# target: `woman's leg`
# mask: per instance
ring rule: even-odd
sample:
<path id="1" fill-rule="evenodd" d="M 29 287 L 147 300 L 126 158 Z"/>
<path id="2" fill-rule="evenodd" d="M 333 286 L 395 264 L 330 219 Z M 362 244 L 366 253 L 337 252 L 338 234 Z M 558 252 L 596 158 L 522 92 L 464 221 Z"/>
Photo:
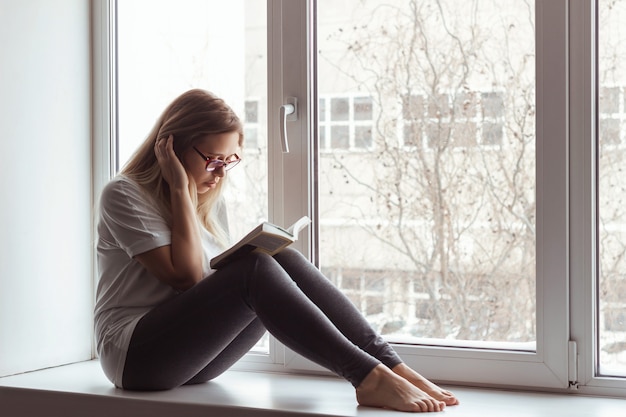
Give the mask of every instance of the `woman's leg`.
<path id="1" fill-rule="evenodd" d="M 209 381 L 220 375 L 228 369 L 251 349 L 261 338 L 265 334 L 266 330 L 258 318 L 257 318 L 246 327 L 220 354 L 195 376 L 184 384 L 197 384 Z"/>
<path id="2" fill-rule="evenodd" d="M 297 251 L 288 248 L 274 256 L 277 260 L 302 290 L 329 318 L 340 331 L 350 340 L 362 349 L 379 360 L 395 373 L 437 400 L 443 401 L 448 405 L 453 405 L 459 402 L 452 393 L 437 386 L 406 365 L 387 342 L 373 329 L 349 299 L 330 282 L 316 267 Z"/>
<path id="3" fill-rule="evenodd" d="M 293 350 L 344 377 L 356 387 L 359 404 L 408 411 L 438 411 L 445 407 L 444 402 L 436 399 L 387 367 L 349 341 L 326 316 L 297 286 L 278 262 L 267 255 L 251 254 L 236 263 L 224 268 L 173 300 L 155 308 L 139 322 L 131 340 L 124 371 L 123 386 L 130 389 L 168 389 L 187 383 L 194 383 L 215 376 L 228 367 L 234 360 L 260 333 L 254 322 L 256 317 L 275 336 Z"/>
<path id="4" fill-rule="evenodd" d="M 299 271 L 288 271 L 274 258 L 264 255 L 255 254 L 258 258 L 255 272 L 249 281 L 249 302 L 261 321 L 271 334 L 288 347 L 303 356 L 345 378 L 356 387 L 380 361 L 364 351 L 343 335 L 325 314 L 297 285 L 290 273 Z"/>
<path id="5" fill-rule="evenodd" d="M 232 270 L 227 273 L 220 272 L 202 281 L 192 288 L 170 300 L 154 308 L 141 319 L 134 330 L 126 358 L 122 384 L 125 389 L 144 390 L 158 390 L 169 389 L 188 383 L 192 383 L 204 375 L 218 376 L 217 369 L 226 369 L 234 363 L 242 356 L 260 339 L 265 330 L 244 300 L 241 275 Z"/>
<path id="6" fill-rule="evenodd" d="M 296 250 L 288 248 L 274 256 L 300 288 L 324 313 L 347 338 L 362 349 L 379 360 L 391 369 L 403 361 L 393 349 L 371 326 L 350 300 L 319 271 L 315 266 Z"/>
<path id="7" fill-rule="evenodd" d="M 284 344 L 304 356 L 346 378 L 356 387 L 380 362 L 354 345 L 330 322 L 326 316 L 298 287 L 276 260 L 266 255 L 252 254 L 215 273 L 186 292 L 155 308 L 140 320 L 133 334 L 124 369 L 123 386 L 129 389 L 167 389 L 216 375 L 220 369 L 225 369 L 257 341 L 262 334 L 256 324 L 249 327 L 256 319 Z"/>

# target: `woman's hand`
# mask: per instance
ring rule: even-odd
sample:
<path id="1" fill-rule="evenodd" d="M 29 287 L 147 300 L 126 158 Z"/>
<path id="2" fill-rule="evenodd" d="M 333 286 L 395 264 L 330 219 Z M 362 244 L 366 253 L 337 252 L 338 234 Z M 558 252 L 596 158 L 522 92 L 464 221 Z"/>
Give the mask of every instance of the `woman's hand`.
<path id="1" fill-rule="evenodd" d="M 175 153 L 173 147 L 173 135 L 171 135 L 167 138 L 160 138 L 156 141 L 154 150 L 158 162 L 160 166 L 163 177 L 170 187 L 170 189 L 182 189 L 187 190 L 189 185 L 189 177 L 185 169 L 180 160 Z"/>
<path id="2" fill-rule="evenodd" d="M 163 138 L 157 140 L 154 149 L 164 180 L 169 184 L 171 203 L 171 244 L 134 256 L 136 260 L 142 264 L 147 270 L 160 280 L 178 290 L 183 291 L 194 285 L 203 278 L 203 253 L 196 212 L 188 188 L 190 179 L 183 165 L 175 153 L 173 147 L 173 138 L 171 134 L 167 139 Z"/>

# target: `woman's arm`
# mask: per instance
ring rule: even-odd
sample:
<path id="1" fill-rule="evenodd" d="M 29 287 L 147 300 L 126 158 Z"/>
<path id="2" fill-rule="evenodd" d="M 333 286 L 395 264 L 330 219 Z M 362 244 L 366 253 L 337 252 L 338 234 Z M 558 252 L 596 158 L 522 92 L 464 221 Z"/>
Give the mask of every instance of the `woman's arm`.
<path id="1" fill-rule="evenodd" d="M 171 136 L 167 139 L 159 139 L 155 145 L 155 152 L 164 178 L 169 185 L 171 197 L 172 225 L 171 236 L 171 245 L 160 247 L 135 256 L 136 260 L 142 264 L 148 271 L 160 280 L 177 290 L 183 291 L 193 286 L 203 278 L 203 254 L 196 213 L 189 191 L 189 178 L 182 164 L 174 152 L 173 147 L 173 137 Z"/>

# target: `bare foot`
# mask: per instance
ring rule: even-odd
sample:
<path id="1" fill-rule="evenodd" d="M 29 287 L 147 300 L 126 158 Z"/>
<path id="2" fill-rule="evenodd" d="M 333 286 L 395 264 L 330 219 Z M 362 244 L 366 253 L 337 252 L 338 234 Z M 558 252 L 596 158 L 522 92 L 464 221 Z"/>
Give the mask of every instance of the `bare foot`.
<path id="1" fill-rule="evenodd" d="M 441 388 L 427 379 L 405 364 L 401 363 L 392 369 L 393 372 L 402 377 L 421 390 L 435 399 L 443 402 L 447 405 L 458 405 L 459 401 L 452 392 Z"/>
<path id="2" fill-rule="evenodd" d="M 356 389 L 356 396 L 359 404 L 365 406 L 384 408 L 409 412 L 425 412 L 442 411 L 446 406 L 445 402 L 437 400 L 409 381 L 393 372 L 384 365 L 378 365 L 371 371 Z"/>

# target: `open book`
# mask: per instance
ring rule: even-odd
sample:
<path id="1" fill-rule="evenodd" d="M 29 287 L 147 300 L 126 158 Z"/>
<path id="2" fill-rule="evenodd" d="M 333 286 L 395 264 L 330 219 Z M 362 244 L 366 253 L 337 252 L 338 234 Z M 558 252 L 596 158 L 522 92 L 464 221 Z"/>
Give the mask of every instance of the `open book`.
<path id="1" fill-rule="evenodd" d="M 219 255 L 211 259 L 210 266 L 213 269 L 217 269 L 238 258 L 248 253 L 255 251 L 260 251 L 272 255 L 277 253 L 297 240 L 300 231 L 306 227 L 311 221 L 308 216 L 304 216 L 287 229 L 285 229 L 268 222 L 263 222 L 244 237 L 238 242 Z"/>

